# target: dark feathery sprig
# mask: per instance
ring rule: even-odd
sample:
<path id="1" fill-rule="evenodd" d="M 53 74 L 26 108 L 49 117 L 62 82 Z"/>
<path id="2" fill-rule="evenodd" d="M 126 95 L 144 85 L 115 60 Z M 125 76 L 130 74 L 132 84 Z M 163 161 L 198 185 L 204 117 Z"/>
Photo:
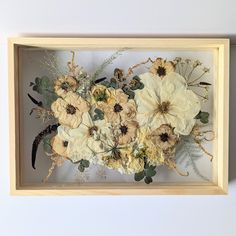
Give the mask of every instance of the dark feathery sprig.
<path id="1" fill-rule="evenodd" d="M 28 96 L 33 103 L 40 107 L 44 106 L 43 105 L 42 101 L 38 101 L 34 98 L 28 93 Z"/>
<path id="2" fill-rule="evenodd" d="M 60 125 L 59 123 L 57 124 L 55 124 L 47 126 L 47 128 L 42 131 L 36 136 L 32 145 L 32 152 L 31 156 L 32 166 L 35 170 L 36 169 L 35 166 L 36 158 L 38 147 L 43 138 L 52 133 L 53 132 L 55 132 Z"/>

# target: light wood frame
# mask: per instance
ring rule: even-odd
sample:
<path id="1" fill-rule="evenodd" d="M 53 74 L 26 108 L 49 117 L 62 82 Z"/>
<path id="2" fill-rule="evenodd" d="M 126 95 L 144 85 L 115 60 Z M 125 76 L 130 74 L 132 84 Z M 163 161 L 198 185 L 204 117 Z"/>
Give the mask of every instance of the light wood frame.
<path id="1" fill-rule="evenodd" d="M 229 39 L 173 38 L 10 38 L 8 42 L 9 54 L 9 92 L 10 136 L 10 186 L 11 194 L 16 195 L 88 195 L 93 194 L 97 195 L 102 194 L 111 195 L 126 194 L 152 194 L 156 195 L 171 194 L 191 194 L 195 195 L 208 194 L 227 194 L 228 186 L 228 136 L 229 114 Z M 43 185 L 23 186 L 20 180 L 20 153 L 19 100 L 19 77 L 18 73 L 19 67 L 19 48 L 28 46 L 52 49 L 67 49 L 71 48 L 104 49 L 129 47 L 141 49 L 143 48 L 147 49 L 156 48 L 160 49 L 199 50 L 210 49 L 214 50 L 217 63 L 216 67 L 215 90 L 214 96 L 215 106 L 215 118 L 217 138 L 215 142 L 213 167 L 213 183 L 205 184 L 199 183 L 175 183 L 146 185 L 142 184 L 82 184 L 78 185 L 74 184 L 51 184 Z"/>

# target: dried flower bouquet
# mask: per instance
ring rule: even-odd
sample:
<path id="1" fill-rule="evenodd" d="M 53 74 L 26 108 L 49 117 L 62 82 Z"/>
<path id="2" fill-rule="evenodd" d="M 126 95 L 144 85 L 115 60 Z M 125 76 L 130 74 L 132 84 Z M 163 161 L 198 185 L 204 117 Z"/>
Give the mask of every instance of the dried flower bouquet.
<path id="1" fill-rule="evenodd" d="M 202 103 L 208 100 L 208 89 L 211 84 L 204 81 L 204 75 L 209 72 L 208 68 L 203 67 L 198 60 L 176 58 L 172 61 L 168 61 L 162 58 L 149 59 L 130 67 L 126 74 L 121 68 L 115 68 L 113 78 L 99 77 L 104 68 L 119 55 L 119 51 L 106 60 L 94 74 L 90 75 L 74 63 L 74 52 L 72 52 L 72 60 L 67 64 L 68 72 L 53 79 L 46 77 L 37 78 L 30 84 L 35 91 L 42 95 L 42 101 L 36 100 L 32 95 L 27 94 L 36 107 L 32 109 L 31 113 L 37 112 L 37 118 L 49 123 L 45 129 L 36 136 L 32 146 L 32 167 L 35 168 L 36 157 L 39 144 L 43 144 L 46 155 L 52 160 L 52 165 L 44 181 L 48 180 L 54 168 L 61 165 L 66 161 L 78 165 L 78 170 L 82 172 L 91 165 L 101 165 L 118 171 L 123 174 L 132 174 L 137 182 L 143 180 L 148 184 L 152 182 L 152 177 L 156 175 L 158 166 L 164 165 L 181 175 L 187 176 L 188 172 L 184 170 L 180 171 L 177 166 L 176 157 L 176 149 L 180 142 L 189 136 L 201 151 L 205 153 L 212 161 L 213 156 L 206 150 L 202 143 L 204 141 L 211 141 L 215 138 L 213 131 L 204 129 L 209 120 L 209 113 L 202 110 Z M 148 65 L 148 69 L 145 73 L 136 75 L 133 70 L 143 65 Z M 192 76 L 198 68 L 198 76 Z"/>

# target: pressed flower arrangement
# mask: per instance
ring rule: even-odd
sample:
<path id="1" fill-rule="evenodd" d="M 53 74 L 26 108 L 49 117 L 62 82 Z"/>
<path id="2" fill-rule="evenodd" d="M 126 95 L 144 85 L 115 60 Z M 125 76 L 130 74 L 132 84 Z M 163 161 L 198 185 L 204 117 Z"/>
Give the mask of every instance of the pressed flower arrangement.
<path id="1" fill-rule="evenodd" d="M 40 63 L 44 68 L 44 72 L 40 74 L 27 85 L 29 85 L 26 96 L 32 107 L 29 111 L 31 119 L 37 119 L 42 130 L 36 132 L 32 141 L 31 152 L 31 165 L 35 173 L 39 173 L 42 155 L 50 160 L 51 164 L 47 168 L 47 173 L 42 180 L 42 186 L 49 186 L 55 170 L 71 165 L 77 169 L 78 176 L 78 183 L 93 183 L 95 168 L 99 184 L 111 183 L 110 175 L 121 176 L 129 179 L 128 183 L 138 186 L 145 186 L 150 189 L 157 188 L 165 182 L 164 172 L 173 172 L 172 176 L 181 176 L 181 179 L 187 179 L 195 174 L 201 186 L 210 185 L 214 182 L 216 177 L 214 167 L 219 158 L 217 152 L 211 148 L 218 140 L 218 130 L 214 125 L 214 111 L 208 109 L 213 103 L 212 89 L 214 90 L 217 82 L 211 79 L 215 72 L 215 65 L 203 63 L 193 52 L 191 57 L 171 55 L 165 56 L 161 53 L 152 53 L 140 59 L 132 61 L 126 60 L 124 68 L 116 65 L 116 60 L 125 61 L 127 55 L 132 48 L 128 45 L 120 43 L 118 51 L 108 55 L 100 65 L 85 70 L 80 49 L 65 52 L 68 59 L 64 64 L 58 66 L 56 62 L 57 58 L 53 58 L 45 51 L 47 55 Z M 197 163 L 202 159 L 210 167 L 212 162 L 213 177 L 206 176 Z M 112 76 L 106 71 L 113 71 Z M 45 70 L 50 71 L 45 77 Z M 161 176 L 162 182 L 158 181 Z"/>
<path id="2" fill-rule="evenodd" d="M 75 52 L 72 51 L 72 59 L 67 64 L 67 72 L 52 79 L 45 76 L 36 78 L 30 85 L 33 90 L 44 96 L 41 102 L 35 99 L 32 94 L 28 94 L 29 98 L 37 106 L 32 109 L 31 113 L 36 112 L 38 117 L 44 121 L 53 120 L 34 140 L 32 148 L 32 167 L 35 168 L 37 150 L 40 143 L 44 143 L 45 153 L 52 161 L 52 165 L 44 181 L 48 180 L 54 168 L 61 165 L 64 160 L 78 166 L 78 171 L 83 172 L 91 165 L 100 165 L 124 174 L 133 175 L 136 181 L 144 180 L 145 184 L 150 184 L 157 173 L 157 167 L 166 166 L 183 176 L 188 176 L 189 172 L 179 169 L 176 160 L 176 148 L 183 139 L 190 138 L 199 146 L 199 151 L 209 156 L 211 162 L 213 157 L 211 153 L 205 149 L 202 143 L 206 141 L 211 142 L 214 138 L 214 130 L 206 130 L 209 119 L 209 113 L 202 110 L 201 104 L 208 101 L 208 91 L 211 84 L 203 79 L 209 71 L 200 61 L 180 58 L 176 58 L 171 61 L 158 57 L 131 66 L 126 73 L 122 68 L 114 68 L 113 78 L 108 79 L 106 75 L 100 78 L 96 75 L 89 75 L 81 66 L 75 63 Z M 144 73 L 135 75 L 135 69 L 144 65 L 148 66 Z M 123 50 L 117 52 L 104 62 L 113 61 Z M 191 76 L 197 70 L 195 77 Z M 191 90 L 193 86 L 197 91 Z M 50 91 L 49 97 L 46 91 Z"/>

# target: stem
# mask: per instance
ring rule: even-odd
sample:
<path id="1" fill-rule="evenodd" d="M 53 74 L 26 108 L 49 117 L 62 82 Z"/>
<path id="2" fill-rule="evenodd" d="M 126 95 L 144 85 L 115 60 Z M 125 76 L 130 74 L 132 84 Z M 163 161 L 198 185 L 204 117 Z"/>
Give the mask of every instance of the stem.
<path id="1" fill-rule="evenodd" d="M 144 65 L 150 62 L 153 63 L 155 62 L 149 57 L 147 60 L 140 63 L 134 65 L 130 67 L 129 67 L 127 75 L 124 77 L 128 78 L 132 73 L 133 75 L 133 69 L 137 68 L 142 65 Z"/>
<path id="2" fill-rule="evenodd" d="M 207 73 L 205 72 L 203 72 L 199 77 L 192 81 L 190 81 L 188 85 L 191 84 L 192 84 L 201 78 Z"/>

